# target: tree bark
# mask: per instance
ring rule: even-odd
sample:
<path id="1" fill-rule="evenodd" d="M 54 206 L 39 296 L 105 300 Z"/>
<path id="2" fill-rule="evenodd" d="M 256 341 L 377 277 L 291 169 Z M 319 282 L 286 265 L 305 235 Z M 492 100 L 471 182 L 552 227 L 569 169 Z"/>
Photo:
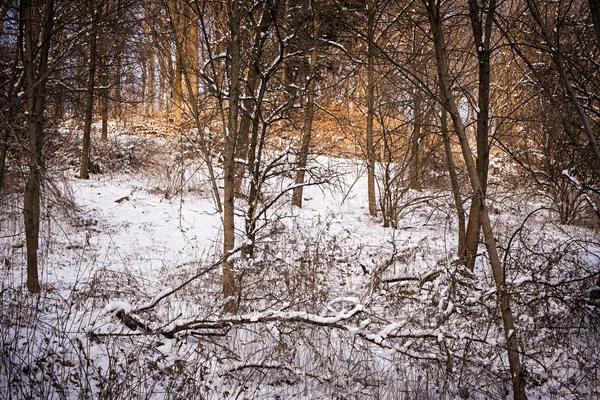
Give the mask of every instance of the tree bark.
<path id="1" fill-rule="evenodd" d="M 465 247 L 466 238 L 465 227 L 465 212 L 462 204 L 462 200 L 458 178 L 453 160 L 450 139 L 447 122 L 447 110 L 442 107 L 441 116 L 441 128 L 443 139 L 445 152 L 447 160 L 452 190 L 458 221 L 458 244 L 457 255 L 460 260 L 464 257 L 463 250 Z"/>
<path id="2" fill-rule="evenodd" d="M 25 50 L 23 63 L 25 76 L 26 88 L 33 88 L 27 99 L 27 119 L 29 146 L 29 156 L 28 163 L 29 171 L 25 189 L 23 209 L 27 252 L 27 287 L 30 293 L 40 293 L 40 288 L 38 274 L 38 259 L 37 254 L 39 237 L 41 180 L 43 167 L 44 116 L 48 62 L 54 18 L 54 0 L 46 0 L 42 3 L 30 0 L 22 0 L 21 5 L 21 15 L 24 25 L 24 38 Z M 39 16 L 43 15 L 43 26 L 39 27 L 41 23 Z M 36 66 L 36 57 L 39 61 Z M 39 14 L 34 16 L 34 12 Z M 41 29 L 41 34 L 37 29 Z"/>
<path id="3" fill-rule="evenodd" d="M 375 92 L 374 69 L 374 51 L 373 47 L 374 33 L 375 8 L 374 4 L 370 0 L 369 4 L 368 25 L 367 72 L 367 86 L 366 90 L 367 102 L 367 117 L 366 136 L 367 158 L 368 196 L 369 214 L 375 218 L 377 215 L 377 208 L 375 184 L 375 173 L 376 159 L 374 146 L 373 129 Z"/>
<path id="4" fill-rule="evenodd" d="M 409 186 L 414 189 L 419 190 L 421 189 L 420 158 L 420 143 L 422 136 L 423 117 L 422 100 L 421 92 L 419 88 L 414 88 L 413 98 L 414 114 L 413 130 L 410 141 L 411 142 L 409 167 L 410 177 Z"/>
<path id="5" fill-rule="evenodd" d="M 169 13 L 174 27 L 176 52 L 175 53 L 174 78 L 173 85 L 173 101 L 175 122 L 180 123 L 182 119 L 183 95 L 183 72 L 185 60 L 186 43 L 185 30 L 185 21 L 183 5 L 182 5 L 176 0 L 169 0 Z"/>
<path id="6" fill-rule="evenodd" d="M 147 80 L 146 97 L 145 102 L 146 106 L 145 115 L 154 115 L 155 111 L 155 98 L 156 92 L 155 88 L 156 84 L 155 74 L 155 63 L 154 44 L 152 40 L 149 25 L 148 27 L 149 22 L 146 22 L 144 29 L 146 41 L 145 40 L 146 48 L 146 53 L 147 61 L 146 59 Z"/>
<path id="7" fill-rule="evenodd" d="M 314 115 L 314 108 L 316 80 L 315 73 L 318 55 L 319 19 L 314 3 L 311 3 L 313 14 L 313 47 L 311 52 L 311 56 L 309 68 L 309 81 L 307 85 L 307 104 L 305 114 L 305 118 L 302 133 L 301 147 L 298 155 L 297 166 L 297 172 L 294 189 L 292 195 L 292 205 L 302 208 L 303 196 L 303 190 L 305 182 L 305 177 L 309 153 L 310 153 L 310 143 L 312 132 L 312 127 Z"/>
<path id="8" fill-rule="evenodd" d="M 487 10 L 482 9 L 477 0 L 469 0 L 469 15 L 471 23 L 478 61 L 478 106 L 476 128 L 477 152 L 476 168 L 480 183 L 482 193 L 485 197 L 487 190 L 489 163 L 489 119 L 491 70 L 490 65 L 491 52 L 490 47 L 491 31 L 496 4 L 495 0 L 490 0 Z M 465 265 L 472 271 L 474 267 L 481 233 L 481 225 L 480 216 L 482 211 L 479 202 L 472 200 L 469 216 L 464 250 Z M 464 251 L 459 249 L 459 253 Z"/>
<path id="9" fill-rule="evenodd" d="M 413 131 L 410 140 L 409 178 L 409 187 L 417 190 L 421 190 L 421 174 L 420 145 L 423 134 L 424 117 L 423 108 L 423 93 L 420 85 L 415 85 L 412 95 L 413 109 Z M 423 59 L 422 55 L 423 39 L 420 34 L 420 30 L 415 26 L 413 33 L 413 42 L 412 44 L 415 69 L 415 75 L 419 83 L 423 80 Z"/>
<path id="10" fill-rule="evenodd" d="M 97 48 L 97 18 L 96 11 L 93 4 L 90 4 L 90 10 L 93 15 L 93 20 L 90 35 L 90 62 L 86 97 L 82 152 L 80 168 L 80 179 L 89 179 L 89 162 L 91 135 L 91 130 L 93 115 L 95 78 L 96 70 Z"/>
<path id="11" fill-rule="evenodd" d="M 229 82 L 229 104 L 228 127 L 225 137 L 224 160 L 224 204 L 223 223 L 224 243 L 223 284 L 223 295 L 225 300 L 224 313 L 236 313 L 238 306 L 236 298 L 237 290 L 234 266 L 227 256 L 235 247 L 235 231 L 234 214 L 235 184 L 234 180 L 235 172 L 235 154 L 238 129 L 238 119 L 240 84 L 240 7 L 239 0 L 228 0 L 228 7 L 230 34 L 230 59 Z"/>

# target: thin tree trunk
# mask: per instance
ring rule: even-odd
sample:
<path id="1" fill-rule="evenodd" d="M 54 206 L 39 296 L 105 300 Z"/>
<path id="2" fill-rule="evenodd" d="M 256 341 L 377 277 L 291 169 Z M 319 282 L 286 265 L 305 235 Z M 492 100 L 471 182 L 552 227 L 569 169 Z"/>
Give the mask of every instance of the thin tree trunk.
<path id="1" fill-rule="evenodd" d="M 377 217 L 377 209 L 375 183 L 375 173 L 376 159 L 374 147 L 373 129 L 375 92 L 374 69 L 374 54 L 373 45 L 375 10 L 373 2 L 369 2 L 368 30 L 367 69 L 367 86 L 366 90 L 367 102 L 367 117 L 366 136 L 367 158 L 368 197 L 369 213 L 372 217 Z"/>
<path id="2" fill-rule="evenodd" d="M 0 121 L 0 123 L 2 126 L 2 136 L 0 139 L 0 193 L 2 192 L 4 177 L 6 161 L 9 145 L 8 146 L 10 130 L 9 121 L 13 118 L 6 118 L 6 121 Z M 10 115 L 10 110 L 8 114 Z"/>
<path id="3" fill-rule="evenodd" d="M 223 225 L 224 240 L 223 287 L 223 293 L 225 301 L 224 308 L 224 313 L 236 313 L 238 306 L 236 298 L 237 290 L 233 263 L 226 256 L 235 248 L 235 233 L 234 212 L 235 184 L 234 180 L 235 172 L 235 164 L 234 160 L 238 130 L 238 118 L 240 83 L 240 9 L 239 0 L 229 0 L 228 5 L 230 28 L 230 52 L 231 56 L 229 76 L 229 104 L 228 127 L 225 138 L 224 159 L 224 202 Z"/>
<path id="4" fill-rule="evenodd" d="M 26 85 L 29 88 L 34 88 L 29 95 L 27 102 L 28 114 L 27 118 L 29 146 L 29 171 L 25 189 L 23 209 L 27 252 L 27 287 L 30 293 L 40 293 L 40 288 L 38 274 L 38 260 L 37 255 L 39 236 L 41 178 L 43 166 L 42 151 L 43 151 L 44 133 L 43 129 L 48 61 L 53 26 L 54 12 L 54 0 L 46 0 L 43 5 L 29 0 L 22 0 L 21 5 L 21 14 L 25 27 L 24 39 L 25 45 L 25 57 L 23 61 Z M 42 29 L 41 37 L 34 27 L 40 20 L 32 15 L 34 9 L 38 9 L 45 18 Z M 35 63 L 38 47 L 38 40 L 42 40 L 39 55 L 39 63 L 36 68 Z M 42 80 L 35 88 L 37 79 Z"/>
<path id="5" fill-rule="evenodd" d="M 89 167 L 90 144 L 91 140 L 91 130 L 93 115 L 95 76 L 96 70 L 97 48 L 96 15 L 93 16 L 94 21 L 90 33 L 90 60 L 87 93 L 85 107 L 85 115 L 82 152 L 80 168 L 80 179 L 89 179 L 88 171 Z M 91 12 L 95 14 L 97 12 L 91 5 Z"/>
<path id="6" fill-rule="evenodd" d="M 197 79 L 193 80 L 194 73 L 189 71 L 188 69 L 183 69 L 183 76 L 189 96 L 189 107 L 196 124 L 196 128 L 200 137 L 200 145 L 203 158 L 206 163 L 215 203 L 218 212 L 222 213 L 222 205 L 213 166 L 213 162 L 212 157 L 208 148 L 207 141 L 200 119 L 200 111 L 197 98 L 198 94 L 193 88 L 194 82 L 197 86 Z"/>
<path id="7" fill-rule="evenodd" d="M 421 88 L 417 84 L 413 91 L 413 131 L 410 140 L 409 178 L 409 185 L 412 189 L 421 190 L 421 171 L 420 148 L 420 144 L 422 136 L 424 115 L 423 114 L 423 96 Z M 422 49 L 422 40 L 419 29 L 415 27 L 413 33 L 413 41 L 412 45 L 415 61 L 415 74 L 419 81 L 423 81 Z"/>
<path id="8" fill-rule="evenodd" d="M 158 96 L 159 100 L 158 102 L 159 112 L 163 113 L 167 113 L 168 96 L 167 91 L 168 70 L 164 61 L 164 57 L 159 57 L 159 91 Z"/>
<path id="9" fill-rule="evenodd" d="M 413 93 L 414 115 L 414 126 L 410 141 L 411 141 L 409 166 L 410 178 L 409 186 L 414 189 L 419 190 L 421 189 L 420 158 L 419 152 L 422 133 L 423 116 L 422 103 L 422 96 L 419 88 L 415 88 Z"/>
<path id="10" fill-rule="evenodd" d="M 190 99 L 198 99 L 199 91 L 198 83 L 199 83 L 198 77 L 199 63 L 199 28 L 197 19 L 191 19 L 189 14 L 192 10 L 186 9 L 186 26 L 185 45 L 186 51 L 185 53 L 187 58 L 186 63 L 186 68 L 190 83 L 191 89 L 189 86 L 188 89 Z"/>
<path id="11" fill-rule="evenodd" d="M 297 174 L 292 195 L 292 205 L 302 208 L 303 198 L 303 191 L 305 180 L 305 176 L 310 148 L 310 143 L 312 132 L 312 126 L 314 115 L 315 89 L 316 85 L 316 77 L 314 76 L 318 54 L 318 47 L 319 25 L 318 13 L 311 2 L 313 13 L 313 48 L 311 54 L 309 69 L 309 81 L 307 87 L 308 94 L 304 125 L 302 132 L 302 140 L 297 162 Z"/>
<path id="12" fill-rule="evenodd" d="M 253 120 L 259 117 L 259 108 L 261 103 L 256 100 L 256 92 L 260 76 L 260 59 L 261 51 L 267 38 L 266 34 L 272 22 L 270 15 L 271 8 L 268 2 L 264 2 L 260 20 L 260 24 L 256 30 L 254 36 L 251 63 L 249 67 L 246 88 L 246 95 L 247 99 L 243 101 L 244 107 L 240 115 L 240 125 L 238 137 L 237 153 L 236 158 L 243 160 L 248 160 L 250 151 L 249 144 L 250 130 L 254 123 Z M 246 170 L 253 175 L 253 168 L 248 164 L 247 168 L 243 163 L 236 164 L 235 191 L 237 196 L 241 195 L 241 191 L 244 175 Z"/>
<path id="13" fill-rule="evenodd" d="M 515 325 L 510 302 L 510 295 L 506 287 L 504 269 L 499 257 L 497 247 L 482 188 L 463 123 L 460 117 L 455 97 L 450 88 L 451 84 L 442 21 L 436 0 L 424 0 L 432 31 L 441 97 L 444 106 L 450 114 L 456 132 L 458 136 L 471 185 L 474 195 L 472 200 L 481 204 L 481 222 L 490 263 L 496 287 L 496 292 L 500 306 L 500 310 L 502 319 L 510 369 L 512 377 L 514 400 L 523 400 L 527 398 L 525 390 L 525 375 L 521 365 L 519 352 L 518 333 Z"/>
<path id="14" fill-rule="evenodd" d="M 182 119 L 183 95 L 183 70 L 185 67 L 186 58 L 185 51 L 186 53 L 185 21 L 183 5 L 175 0 L 169 0 L 169 13 L 173 24 L 175 37 L 175 45 L 176 51 L 175 55 L 173 96 L 175 120 L 176 123 L 180 123 Z"/>
<path id="15" fill-rule="evenodd" d="M 108 71 L 104 68 L 101 79 L 102 90 L 101 107 L 102 128 L 101 131 L 101 140 L 105 142 L 108 140 L 108 113 L 109 109 L 108 104 Z"/>
<path id="16" fill-rule="evenodd" d="M 109 107 L 108 109 L 109 85 L 109 69 L 107 64 L 108 54 L 108 28 L 104 27 L 99 32 L 100 37 L 99 42 L 100 68 L 100 83 L 101 87 L 100 96 L 101 130 L 101 140 L 105 143 L 108 139 L 108 115 Z M 105 4 L 103 13 L 109 12 L 108 8 L 108 4 Z"/>
<path id="17" fill-rule="evenodd" d="M 452 190 L 458 221 L 458 245 L 457 254 L 460 260 L 464 257 L 463 250 L 465 246 L 465 212 L 463 207 L 458 178 L 455 166 L 453 162 L 452 151 L 447 121 L 447 113 L 446 109 L 442 107 L 441 116 L 441 128 L 443 139 L 445 152 L 447 160 Z"/>
<path id="18" fill-rule="evenodd" d="M 151 39 L 150 30 L 147 22 L 145 26 L 146 43 L 147 65 L 146 67 L 147 71 L 147 90 L 145 102 L 146 104 L 146 115 L 154 115 L 155 111 L 155 87 L 156 83 L 155 74 L 155 63 L 154 44 Z"/>
<path id="19" fill-rule="evenodd" d="M 476 168 L 480 182 L 483 195 L 487 193 L 487 187 L 489 163 L 489 114 L 490 92 L 490 45 L 492 18 L 495 11 L 495 0 L 491 0 L 487 10 L 482 10 L 479 5 L 478 0 L 469 0 L 470 19 L 478 58 L 478 105 L 476 129 L 477 153 Z M 465 264 L 470 270 L 474 269 L 480 238 L 481 221 L 480 223 L 481 205 L 476 201 L 472 201 L 471 204 L 465 242 L 464 253 Z M 483 15 L 487 16 L 483 25 Z M 464 251 L 459 248 L 459 253 Z"/>

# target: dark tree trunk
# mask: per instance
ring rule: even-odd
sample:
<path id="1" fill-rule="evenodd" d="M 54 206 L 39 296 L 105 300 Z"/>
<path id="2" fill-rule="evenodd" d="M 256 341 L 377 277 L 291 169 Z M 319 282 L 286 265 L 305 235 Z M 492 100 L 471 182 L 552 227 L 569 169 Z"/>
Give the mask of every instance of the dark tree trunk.
<path id="1" fill-rule="evenodd" d="M 314 109 L 316 81 L 315 72 L 318 54 L 318 46 L 319 24 L 318 14 L 313 5 L 313 47 L 311 52 L 311 56 L 309 68 L 309 81 L 307 87 L 307 104 L 305 112 L 305 118 L 302 133 L 301 147 L 298 155 L 297 166 L 297 172 L 294 189 L 292 195 L 292 205 L 302 208 L 303 192 L 305 181 L 306 170 L 310 151 L 310 142 L 312 134 L 312 127 L 314 115 Z"/>
<path id="2" fill-rule="evenodd" d="M 369 214 L 375 218 L 377 215 L 375 180 L 375 173 L 376 159 L 374 147 L 373 127 L 375 108 L 374 110 L 375 92 L 374 67 L 374 47 L 372 42 L 374 38 L 374 29 L 375 9 L 374 5 L 369 2 L 370 9 L 368 19 L 368 29 L 367 70 L 367 86 L 366 90 L 367 102 L 367 117 L 366 136 L 367 158 L 368 188 L 368 196 Z"/>
<path id="3" fill-rule="evenodd" d="M 463 250 L 465 246 L 466 237 L 465 228 L 465 212 L 462 204 L 462 200 L 458 178 L 453 160 L 450 139 L 450 135 L 448 130 L 447 117 L 447 112 L 445 108 L 442 108 L 441 123 L 441 128 L 443 139 L 445 152 L 447 160 L 452 190 L 458 221 L 458 256 L 460 260 L 464 257 Z"/>
<path id="4" fill-rule="evenodd" d="M 487 189 L 489 162 L 489 117 L 490 95 L 490 58 L 491 54 L 490 45 L 492 23 L 495 10 L 495 0 L 490 0 L 487 10 L 482 10 L 477 0 L 469 0 L 470 17 L 478 60 L 478 107 L 476 128 L 477 152 L 476 168 L 481 186 L 481 192 L 485 196 Z M 465 264 L 471 271 L 474 267 L 481 233 L 481 225 L 480 216 L 482 211 L 480 203 L 474 199 L 471 204 L 467 229 L 464 252 Z"/>
<path id="5" fill-rule="evenodd" d="M 235 248 L 234 202 L 235 198 L 235 154 L 238 129 L 238 119 L 240 84 L 240 9 L 239 0 L 229 0 L 228 8 L 230 31 L 230 41 L 229 102 L 228 128 L 225 137 L 224 160 L 224 207 L 223 220 L 224 246 L 223 281 L 223 295 L 225 300 L 224 313 L 236 313 L 238 306 L 236 298 L 237 290 L 233 263 L 226 257 Z"/>
<path id="6" fill-rule="evenodd" d="M 85 108 L 85 114 L 82 152 L 80 170 L 80 179 L 89 179 L 89 161 L 91 141 L 91 129 L 93 116 L 94 100 L 94 92 L 96 68 L 97 50 L 97 34 L 96 29 L 97 25 L 96 12 L 92 3 L 90 9 L 93 14 L 93 25 L 90 32 L 90 60 L 88 80 Z"/>
<path id="7" fill-rule="evenodd" d="M 24 24 L 24 38 L 25 50 L 23 63 L 25 75 L 25 82 L 27 93 L 29 158 L 28 163 L 29 171 L 25 189 L 23 206 L 27 253 L 27 287 L 30 293 L 40 293 L 40 288 L 38 274 L 38 259 L 37 255 L 39 236 L 40 214 L 40 198 L 43 163 L 42 155 L 44 138 L 44 116 L 48 62 L 54 18 L 54 0 L 47 0 L 42 3 L 29 0 L 22 0 L 21 5 L 21 17 Z M 43 26 L 39 26 L 39 17 L 34 12 L 43 17 Z M 41 29 L 41 35 L 37 29 Z"/>

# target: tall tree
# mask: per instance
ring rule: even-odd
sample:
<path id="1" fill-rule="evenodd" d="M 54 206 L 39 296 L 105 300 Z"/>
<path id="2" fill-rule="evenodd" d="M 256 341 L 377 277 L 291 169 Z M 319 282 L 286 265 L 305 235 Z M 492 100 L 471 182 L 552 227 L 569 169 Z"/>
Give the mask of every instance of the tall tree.
<path id="1" fill-rule="evenodd" d="M 492 50 L 491 45 L 492 30 L 496 6 L 496 0 L 469 0 L 469 14 L 478 63 L 478 92 L 476 124 L 476 133 L 477 151 L 476 168 L 481 187 L 482 196 L 485 196 L 487 189 L 489 162 L 489 120 L 491 71 L 490 62 Z M 469 216 L 465 240 L 464 255 L 466 266 L 473 271 L 478 248 L 480 235 L 480 224 L 481 204 L 476 201 L 472 201 Z"/>
<path id="2" fill-rule="evenodd" d="M 451 82 L 446 42 L 443 24 L 444 16 L 441 11 L 440 4 L 437 0 L 423 0 L 427 13 L 434 45 L 436 63 L 438 71 L 438 82 L 440 90 L 442 104 L 451 116 L 455 131 L 458 136 L 463 157 L 467 170 L 473 193 L 473 201 L 479 203 L 481 222 L 493 276 L 496 286 L 496 293 L 500 308 L 500 313 L 502 318 L 509 363 L 513 386 L 513 393 L 516 400 L 526 399 L 525 384 L 525 374 L 521 364 L 519 349 L 518 334 L 511 307 L 510 294 L 506 287 L 505 272 L 499 257 L 498 250 L 486 203 L 485 197 L 470 147 L 464 124 L 461 118 L 456 99 L 451 87 Z"/>
<path id="3" fill-rule="evenodd" d="M 27 253 L 27 288 L 32 293 L 40 293 L 40 288 L 38 274 L 38 259 L 37 254 L 39 243 L 40 211 L 41 184 L 43 172 L 44 120 L 44 114 L 46 102 L 46 86 L 49 72 L 48 63 L 53 32 L 55 6 L 53 0 L 22 0 L 20 6 L 20 10 L 24 31 L 23 39 L 24 43 L 23 62 L 27 103 L 27 125 L 29 149 L 28 166 L 28 175 L 25 190 L 23 207 Z"/>
<path id="4" fill-rule="evenodd" d="M 223 213 L 223 252 L 224 256 L 223 269 L 223 295 L 225 300 L 224 313 L 236 313 L 238 306 L 236 296 L 237 292 L 235 272 L 233 263 L 228 256 L 235 246 L 235 223 L 234 219 L 235 183 L 235 157 L 238 134 L 238 122 L 240 91 L 241 50 L 240 27 L 240 0 L 227 0 L 227 10 L 229 22 L 229 62 L 228 79 L 229 99 L 227 127 L 224 140 L 225 144 L 223 166 L 224 182 Z"/>
<path id="5" fill-rule="evenodd" d="M 375 83 L 374 74 L 375 52 L 374 46 L 377 5 L 379 3 L 373 0 L 367 2 L 367 84 L 366 91 L 367 113 L 366 138 L 367 162 L 367 184 L 369 212 L 370 216 L 377 216 L 377 212 L 375 182 L 375 176 L 376 158 L 373 134 L 373 126 L 375 111 Z"/>
<path id="6" fill-rule="evenodd" d="M 98 5 L 95 0 L 89 0 L 87 4 L 89 8 L 89 12 L 91 17 L 91 25 L 89 33 L 89 57 L 88 78 L 86 94 L 83 139 L 81 160 L 80 167 L 80 179 L 89 179 L 89 163 L 91 140 L 91 133 L 94 105 L 96 76 L 98 49 L 97 43 L 98 35 L 98 20 L 100 16 Z"/>
<path id="7" fill-rule="evenodd" d="M 296 186 L 293 191 L 292 200 L 292 204 L 298 207 L 302 207 L 304 186 L 312 133 L 316 93 L 315 92 L 317 80 L 316 72 L 316 68 L 318 57 L 319 27 L 319 16 L 315 0 L 311 0 L 310 4 L 312 15 L 312 45 L 308 70 L 306 87 L 307 101 L 304 116 L 304 121 L 302 130 L 301 145 L 298 155 L 297 166 L 297 173 L 295 182 Z"/>

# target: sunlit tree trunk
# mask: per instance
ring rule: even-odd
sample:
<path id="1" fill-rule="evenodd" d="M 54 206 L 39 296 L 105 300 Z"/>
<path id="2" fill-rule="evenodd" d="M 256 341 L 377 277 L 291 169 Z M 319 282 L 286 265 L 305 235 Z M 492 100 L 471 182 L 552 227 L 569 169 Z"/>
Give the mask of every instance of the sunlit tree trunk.
<path id="1" fill-rule="evenodd" d="M 295 182 L 296 186 L 293 190 L 292 199 L 292 204 L 298 207 L 302 207 L 303 197 L 303 190 L 305 182 L 306 169 L 310 150 L 310 143 L 312 132 L 312 127 L 314 115 L 314 107 L 316 82 L 315 71 L 318 53 L 319 22 L 318 13 L 313 2 L 311 3 L 313 14 L 313 47 L 311 53 L 308 78 L 309 80 L 307 87 L 307 103 L 305 111 L 304 123 L 302 131 L 301 147 L 298 155 L 297 166 L 297 173 Z"/>
<path id="2" fill-rule="evenodd" d="M 155 58 L 154 45 L 148 24 L 147 22 L 145 26 L 146 48 L 146 58 L 147 56 L 146 67 L 147 82 L 146 89 L 146 98 L 145 100 L 146 106 L 145 115 L 154 115 L 155 111 L 156 83 Z"/>

